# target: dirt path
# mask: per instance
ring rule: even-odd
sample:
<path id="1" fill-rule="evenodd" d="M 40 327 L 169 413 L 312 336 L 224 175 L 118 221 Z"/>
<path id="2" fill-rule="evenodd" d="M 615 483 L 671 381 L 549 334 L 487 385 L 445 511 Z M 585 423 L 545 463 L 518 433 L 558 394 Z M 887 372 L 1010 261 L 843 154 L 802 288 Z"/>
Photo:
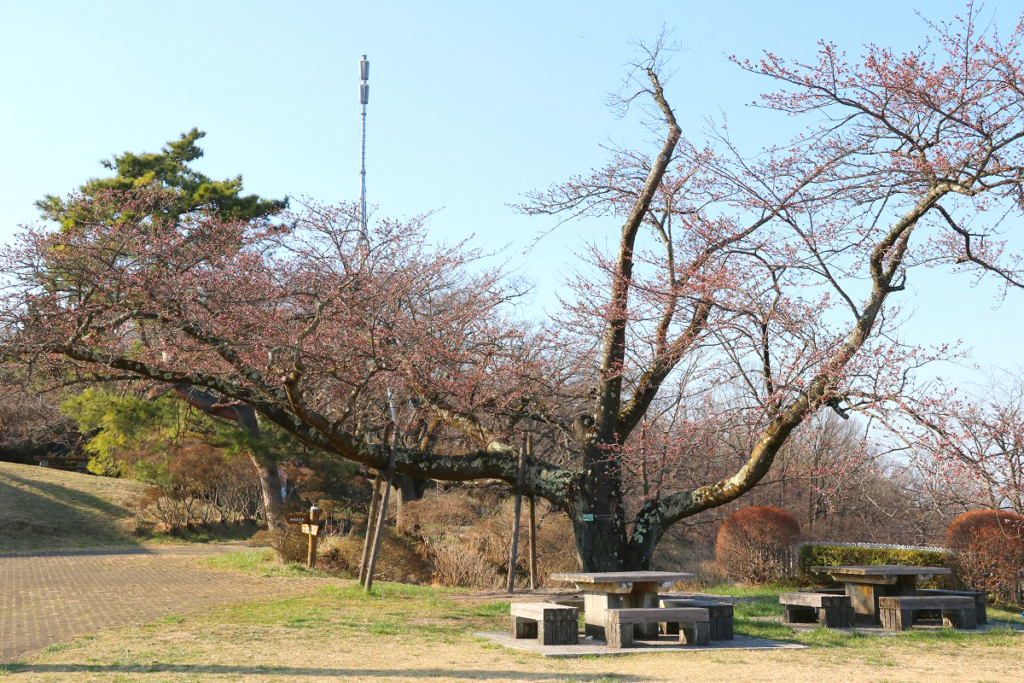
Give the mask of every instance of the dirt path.
<path id="1" fill-rule="evenodd" d="M 214 570 L 200 565 L 197 560 L 207 555 L 251 549 L 237 544 L 212 544 L 201 546 L 180 546 L 164 548 L 83 550 L 63 552 L 24 553 L 0 556 L 0 663 L 12 661 L 53 644 L 111 627 L 146 623 L 168 616 L 203 611 L 222 605 L 265 599 L 269 600 L 309 592 L 321 582 L 309 579 L 267 578 Z"/>

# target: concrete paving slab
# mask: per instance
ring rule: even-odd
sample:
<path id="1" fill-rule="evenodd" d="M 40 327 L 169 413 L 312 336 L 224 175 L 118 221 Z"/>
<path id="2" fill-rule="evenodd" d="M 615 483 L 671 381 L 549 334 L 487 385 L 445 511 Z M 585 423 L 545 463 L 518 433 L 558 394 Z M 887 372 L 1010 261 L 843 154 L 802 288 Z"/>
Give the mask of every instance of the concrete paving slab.
<path id="1" fill-rule="evenodd" d="M 713 641 L 708 645 L 681 645 L 676 637 L 661 635 L 657 641 L 652 640 L 638 641 L 634 647 L 624 648 L 612 648 L 603 640 L 585 640 L 582 634 L 578 645 L 542 645 L 533 639 L 514 639 L 509 632 L 479 632 L 474 635 L 513 649 L 527 651 L 547 657 L 562 658 L 572 658 L 598 655 L 602 656 L 675 652 L 718 651 L 736 650 L 807 649 L 805 645 L 737 635 L 734 640 Z"/>
<path id="2" fill-rule="evenodd" d="M 1007 629 L 1024 633 L 1024 622 L 1008 622 L 989 618 L 988 623 L 980 625 L 975 629 L 961 629 L 957 631 L 966 635 L 979 634 L 994 630 Z M 856 633 L 883 636 L 891 636 L 906 633 L 883 628 L 879 626 L 858 625 L 850 628 L 830 628 L 829 630 L 839 633 L 850 634 Z M 914 624 L 912 630 L 940 631 L 945 628 L 939 620 L 923 620 Z M 791 623 L 785 625 L 797 631 L 807 631 L 819 628 L 818 624 L 806 623 Z M 751 617 L 752 620 L 776 623 L 783 623 L 782 617 L 767 616 L 763 617 Z"/>

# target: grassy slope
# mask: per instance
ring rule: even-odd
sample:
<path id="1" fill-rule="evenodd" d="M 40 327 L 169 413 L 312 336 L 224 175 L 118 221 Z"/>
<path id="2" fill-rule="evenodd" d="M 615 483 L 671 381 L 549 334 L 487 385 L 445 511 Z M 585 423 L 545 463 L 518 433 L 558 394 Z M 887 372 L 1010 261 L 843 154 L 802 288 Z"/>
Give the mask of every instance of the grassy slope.
<path id="1" fill-rule="evenodd" d="M 88 475 L 40 467 L 0 462 L 0 552 L 36 549 L 61 549 L 134 544 L 130 505 L 143 486 L 136 482 Z"/>

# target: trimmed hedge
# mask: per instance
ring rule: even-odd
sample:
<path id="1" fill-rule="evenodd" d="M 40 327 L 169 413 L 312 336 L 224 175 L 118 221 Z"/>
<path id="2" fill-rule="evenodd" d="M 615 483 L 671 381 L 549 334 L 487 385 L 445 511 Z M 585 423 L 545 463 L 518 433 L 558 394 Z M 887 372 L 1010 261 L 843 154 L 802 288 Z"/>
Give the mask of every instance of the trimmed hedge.
<path id="1" fill-rule="evenodd" d="M 813 566 L 862 565 L 947 566 L 945 553 L 934 551 L 879 548 L 867 548 L 833 545 L 804 545 L 799 549 L 798 560 L 799 579 L 802 583 L 817 585 L 836 585 L 828 574 L 813 572 L 809 569 Z M 922 586 L 927 587 L 937 587 L 944 582 L 942 577 L 937 577 Z"/>

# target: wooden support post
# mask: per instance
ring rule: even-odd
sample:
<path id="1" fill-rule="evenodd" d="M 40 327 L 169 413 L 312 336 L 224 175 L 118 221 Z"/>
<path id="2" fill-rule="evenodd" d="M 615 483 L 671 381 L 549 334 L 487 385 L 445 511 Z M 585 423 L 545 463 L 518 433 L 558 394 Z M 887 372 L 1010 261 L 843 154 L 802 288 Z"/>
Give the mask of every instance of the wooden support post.
<path id="1" fill-rule="evenodd" d="M 536 534 L 536 522 L 535 497 L 531 494 L 528 499 L 529 509 L 528 522 L 529 557 L 530 567 L 530 589 L 534 590 L 538 588 L 537 559 Z M 533 455 L 532 435 L 527 433 L 526 453 L 526 457 L 528 461 L 532 459 Z"/>
<path id="2" fill-rule="evenodd" d="M 386 473 L 377 521 L 375 528 L 374 536 L 365 577 L 364 586 L 367 593 L 371 591 L 376 564 L 384 531 L 391 488 L 393 483 L 396 454 L 399 443 L 399 430 L 397 424 L 394 425 L 393 441 Z"/>
<path id="3" fill-rule="evenodd" d="M 381 487 L 383 476 L 382 470 L 378 470 L 374 479 L 372 494 L 367 516 L 363 548 L 360 561 L 358 573 L 358 580 L 360 585 L 364 585 L 370 550 L 372 544 L 373 534 L 376 524 L 376 518 L 381 492 Z"/>
<path id="4" fill-rule="evenodd" d="M 528 525 L 530 587 L 532 591 L 538 588 L 537 558 L 536 539 L 536 523 L 535 498 L 531 495 L 528 499 Z"/>
<path id="5" fill-rule="evenodd" d="M 507 590 L 510 593 L 514 592 L 520 522 L 522 498 L 522 491 L 526 450 L 525 439 L 520 448 L 514 503 L 513 524 L 510 558 L 508 571 Z"/>
<path id="6" fill-rule="evenodd" d="M 314 533 L 309 534 L 307 560 L 307 566 L 312 569 L 316 567 L 316 558 L 318 538 L 318 528 L 321 512 L 320 508 L 313 504 L 310 509 L 310 520 L 309 524 L 311 529 Z"/>

